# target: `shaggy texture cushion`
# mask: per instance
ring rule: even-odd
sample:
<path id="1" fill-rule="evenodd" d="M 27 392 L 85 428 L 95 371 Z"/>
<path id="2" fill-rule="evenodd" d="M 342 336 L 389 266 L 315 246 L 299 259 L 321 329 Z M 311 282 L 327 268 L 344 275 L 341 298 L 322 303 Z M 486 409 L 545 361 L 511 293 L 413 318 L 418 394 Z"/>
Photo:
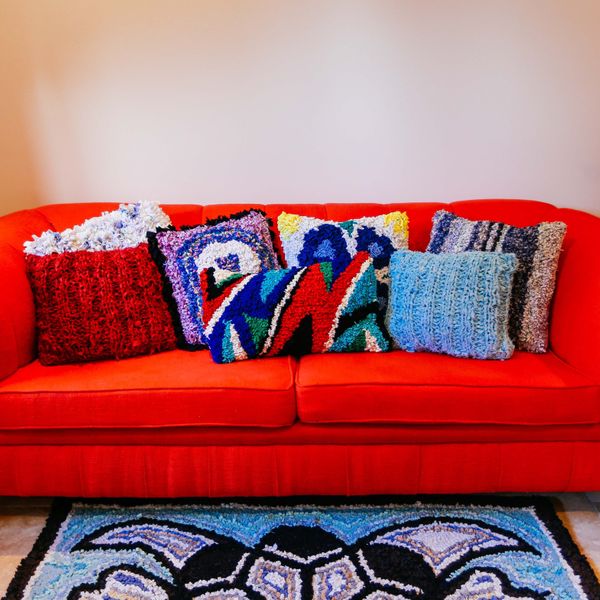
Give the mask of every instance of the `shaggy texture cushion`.
<path id="1" fill-rule="evenodd" d="M 394 251 L 408 248 L 408 218 L 405 212 L 395 212 L 374 217 L 367 217 L 340 222 L 329 221 L 282 212 L 278 219 L 278 228 L 286 261 L 288 267 L 306 266 L 325 261 L 331 262 L 335 276 L 341 272 L 359 251 L 367 251 L 373 259 L 379 283 L 378 292 L 381 309 L 385 308 L 388 290 L 388 267 L 390 257 Z"/>
<path id="2" fill-rule="evenodd" d="M 442 210 L 434 215 L 431 236 L 427 251 L 431 253 L 450 253 L 468 251 L 482 251 L 515 254 L 518 260 L 518 265 L 514 278 L 510 310 L 509 332 L 518 349 L 540 353 L 546 351 L 548 338 L 548 320 L 549 306 L 554 292 L 557 266 L 563 239 L 566 232 L 566 225 L 561 222 L 543 222 L 535 226 L 517 227 L 491 221 L 472 221 Z"/>
<path id="3" fill-rule="evenodd" d="M 161 230 L 147 235 L 152 254 L 163 275 L 165 297 L 169 302 L 180 347 L 191 349 L 202 348 L 205 344 L 202 322 L 202 298 L 199 275 L 206 268 L 215 268 L 214 277 L 218 282 L 234 273 L 249 274 L 263 270 L 280 268 L 273 246 L 269 221 L 261 211 L 253 210 L 211 221 L 204 225 L 180 230 Z"/>
<path id="4" fill-rule="evenodd" d="M 391 277 L 390 309 L 388 317 L 390 333 L 400 348 L 409 351 L 428 351 L 462 357 L 470 357 L 482 359 L 505 359 L 511 357 L 514 347 L 508 333 L 508 320 L 511 285 L 517 262 L 515 255 L 478 252 L 438 255 L 407 251 L 401 251 L 393 255 L 390 263 Z"/>
<path id="5" fill-rule="evenodd" d="M 375 271 L 371 257 L 363 252 L 357 255 L 343 271 L 336 273 L 330 263 L 314 264 L 308 267 L 297 267 L 244 276 L 236 275 L 220 282 L 215 281 L 215 269 L 209 269 L 202 274 L 205 334 L 213 359 L 219 363 L 256 357 L 286 354 L 299 355 L 311 353 L 334 352 L 383 351 L 389 349 L 389 341 L 380 320 L 377 304 Z"/>
<path id="6" fill-rule="evenodd" d="M 134 248 L 101 252 L 71 252 L 40 257 L 31 255 L 26 256 L 29 276 L 35 299 L 40 363 L 47 365 L 115 358 L 122 358 L 173 349 L 175 345 L 175 338 L 168 308 L 162 297 L 160 275 L 148 252 L 147 244 Z"/>
<path id="7" fill-rule="evenodd" d="M 88 219 L 81 224 L 61 232 L 47 231 L 38 236 L 34 236 L 32 240 L 24 243 L 24 253 L 42 256 L 50 254 L 83 250 L 93 251 L 119 249 L 133 247 L 146 242 L 146 235 L 148 231 L 154 231 L 160 227 L 167 227 L 171 224 L 171 220 L 158 205 L 150 203 L 123 204 L 116 210 L 103 213 L 99 216 Z"/>

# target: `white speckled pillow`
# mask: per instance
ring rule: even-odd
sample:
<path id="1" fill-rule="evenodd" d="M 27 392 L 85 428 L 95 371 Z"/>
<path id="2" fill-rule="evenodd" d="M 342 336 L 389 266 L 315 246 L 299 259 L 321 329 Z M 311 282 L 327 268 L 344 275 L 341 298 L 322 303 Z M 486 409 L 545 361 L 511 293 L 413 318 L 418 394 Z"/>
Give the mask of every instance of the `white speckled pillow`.
<path id="1" fill-rule="evenodd" d="M 136 246 L 146 241 L 146 235 L 148 231 L 155 231 L 160 227 L 168 227 L 171 223 L 170 217 L 155 203 L 138 203 L 136 204 L 121 204 L 117 210 L 103 213 L 99 216 L 88 219 L 81 224 L 60 232 L 48 230 L 24 243 L 24 253 L 34 255 L 43 256 L 55 253 L 72 252 L 82 250 L 92 251 L 122 249 Z"/>

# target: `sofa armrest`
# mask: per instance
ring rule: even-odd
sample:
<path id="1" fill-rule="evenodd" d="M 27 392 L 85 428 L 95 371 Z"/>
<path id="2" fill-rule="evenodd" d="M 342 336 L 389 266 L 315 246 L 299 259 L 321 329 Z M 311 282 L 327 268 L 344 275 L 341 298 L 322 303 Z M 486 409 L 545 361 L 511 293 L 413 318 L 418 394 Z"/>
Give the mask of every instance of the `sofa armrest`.
<path id="1" fill-rule="evenodd" d="M 32 236 L 50 228 L 53 224 L 36 209 L 15 212 L 0 218 L 0 284 L 2 288 L 0 294 L 0 379 L 7 377 L 19 368 L 35 359 L 35 312 L 33 297 L 27 277 L 23 249 L 23 242 Z"/>
<path id="2" fill-rule="evenodd" d="M 600 383 L 600 217 L 574 209 L 558 209 L 556 218 L 567 223 L 567 231 L 560 263 L 556 290 L 551 317 L 550 338 L 550 346 L 558 356 L 583 373 L 589 376 L 596 382 Z"/>
<path id="3" fill-rule="evenodd" d="M 35 314 L 33 297 L 25 270 L 24 254 L 10 245 L 1 243 L 0 248 L 0 282 L 3 287 L 0 297 L 0 378 L 6 377 L 22 366 L 30 362 L 35 356 L 34 348 L 35 330 Z"/>

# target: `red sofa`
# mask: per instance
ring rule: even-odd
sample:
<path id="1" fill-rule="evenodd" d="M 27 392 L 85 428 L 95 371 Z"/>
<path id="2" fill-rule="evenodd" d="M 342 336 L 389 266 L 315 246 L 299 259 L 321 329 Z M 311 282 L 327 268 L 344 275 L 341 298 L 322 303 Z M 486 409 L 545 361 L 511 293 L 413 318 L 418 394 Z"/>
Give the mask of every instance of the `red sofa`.
<path id="1" fill-rule="evenodd" d="M 521 226 L 545 220 L 564 220 L 568 226 L 551 318 L 551 351 L 542 355 L 518 352 L 507 362 L 467 360 L 423 353 L 309 355 L 299 360 L 285 357 L 216 365 L 206 351 L 191 353 L 180 351 L 133 359 L 44 368 L 34 357 L 34 304 L 23 267 L 22 242 L 48 228 L 62 229 L 111 208 L 113 204 L 50 205 L 0 217 L 0 271 L 3 290 L 0 300 L 0 495 L 53 495 L 104 497 L 258 496 L 309 494 L 352 494 L 599 490 L 600 482 L 600 217 L 535 201 L 481 200 L 450 203 L 287 205 L 261 206 L 275 220 L 281 210 L 339 220 L 405 209 L 410 217 L 410 247 L 421 250 L 427 246 L 433 212 L 444 207 L 464 217 L 501 220 Z M 174 205 L 165 207 L 176 225 L 189 224 L 248 208 L 242 205 Z"/>

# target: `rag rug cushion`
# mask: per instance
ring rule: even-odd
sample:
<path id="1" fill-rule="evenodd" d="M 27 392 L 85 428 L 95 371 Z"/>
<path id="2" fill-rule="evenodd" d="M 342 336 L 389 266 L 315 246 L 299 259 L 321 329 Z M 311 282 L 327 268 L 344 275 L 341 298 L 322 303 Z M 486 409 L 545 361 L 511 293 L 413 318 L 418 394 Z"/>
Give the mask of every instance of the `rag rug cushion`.
<path id="1" fill-rule="evenodd" d="M 388 266 L 390 257 L 394 251 L 408 248 L 408 216 L 405 212 L 396 211 L 384 215 L 354 219 L 342 222 L 321 219 L 282 212 L 278 218 L 278 228 L 286 261 L 288 267 L 301 267 L 327 261 L 331 262 L 335 276 L 345 268 L 357 252 L 367 251 L 373 259 L 379 283 L 378 295 L 381 308 L 386 307 L 388 288 Z"/>
<path id="2" fill-rule="evenodd" d="M 202 322 L 202 298 L 199 275 L 203 269 L 214 268 L 214 278 L 219 281 L 235 273 L 242 274 L 256 273 L 264 269 L 276 269 L 280 267 L 273 245 L 269 221 L 262 211 L 252 210 L 209 221 L 204 225 L 176 230 L 162 230 L 147 234 L 151 252 L 163 276 L 165 297 L 169 303 L 180 347 L 188 349 L 203 348 L 206 344 Z"/>
<path id="3" fill-rule="evenodd" d="M 136 204 L 121 204 L 117 210 L 103 213 L 99 216 L 88 219 L 81 224 L 60 232 L 52 231 L 47 231 L 24 243 L 24 253 L 40 256 L 55 253 L 70 252 L 82 250 L 95 251 L 133 247 L 146 242 L 146 235 L 148 231 L 154 231 L 160 227 L 168 227 L 172 221 L 156 203 L 138 203 Z"/>
<path id="4" fill-rule="evenodd" d="M 215 269 L 209 269 L 201 274 L 205 334 L 214 362 L 222 363 L 262 356 L 291 355 L 331 352 L 384 351 L 388 349 L 389 342 L 379 315 L 377 299 L 377 284 L 373 259 L 365 252 L 359 252 L 342 271 L 335 272 L 331 263 L 327 262 L 280 270 L 273 270 L 245 276 L 238 275 L 219 281 L 215 277 Z"/>
<path id="5" fill-rule="evenodd" d="M 517 227 L 494 221 L 474 221 L 460 217 L 441 209 L 433 216 L 433 226 L 427 251 L 431 253 L 450 253 L 468 251 L 480 251 L 515 254 L 519 262 L 514 277 L 511 302 L 509 330 L 516 347 L 522 350 L 541 353 L 547 351 L 549 306 L 554 292 L 557 268 L 562 243 L 567 229 L 564 222 L 544 222 L 528 227 Z"/>
<path id="6" fill-rule="evenodd" d="M 176 341 L 167 305 L 162 296 L 160 275 L 149 254 L 146 243 L 133 248 L 96 252 L 80 251 L 42 256 L 26 255 L 28 274 L 35 300 L 39 361 L 45 365 L 50 365 L 143 355 L 173 349 Z"/>
<path id="7" fill-rule="evenodd" d="M 391 291 L 388 317 L 390 333 L 399 348 L 409 351 L 427 351 L 448 354 L 459 357 L 470 357 L 482 359 L 507 359 L 513 354 L 514 346 L 508 331 L 508 322 L 512 279 L 518 262 L 514 255 L 479 252 L 468 252 L 453 254 L 435 254 L 406 251 L 399 251 L 393 255 L 390 265 L 391 277 Z"/>
<path id="8" fill-rule="evenodd" d="M 547 498 L 499 498 L 487 497 L 403 499 L 398 498 L 312 501 L 258 500 L 235 503 L 209 502 L 130 503 L 56 502 L 44 530 L 9 586 L 7 598 L 14 600 L 88 600 L 115 599 L 148 600 L 351 600 L 597 600 L 600 596 L 600 585 L 590 565 L 578 549 Z"/>

